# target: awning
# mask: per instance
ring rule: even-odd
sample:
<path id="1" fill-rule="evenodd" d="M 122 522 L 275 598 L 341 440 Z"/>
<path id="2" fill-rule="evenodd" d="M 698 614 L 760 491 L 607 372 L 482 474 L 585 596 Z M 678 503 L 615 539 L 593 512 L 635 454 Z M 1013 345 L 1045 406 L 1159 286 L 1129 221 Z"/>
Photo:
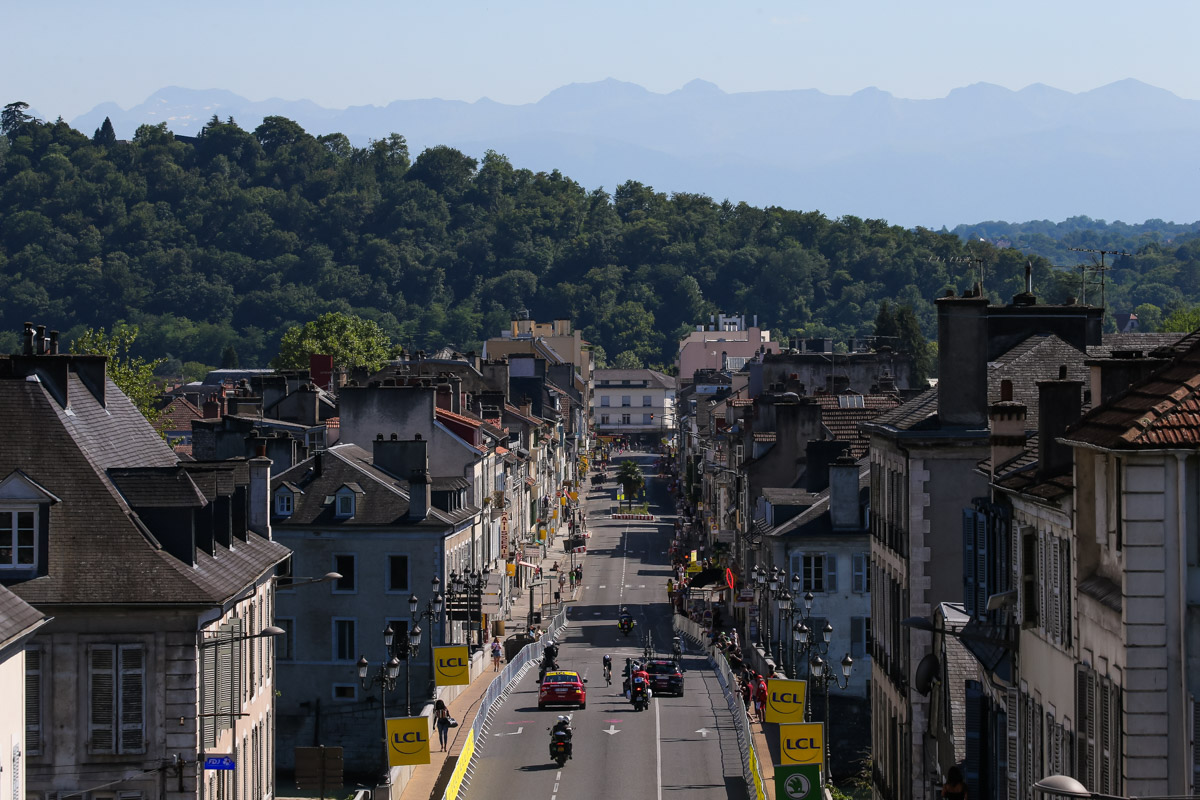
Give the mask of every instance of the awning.
<path id="1" fill-rule="evenodd" d="M 518 564 L 524 566 L 532 568 L 537 568 L 538 565 L 525 561 L 519 561 Z"/>

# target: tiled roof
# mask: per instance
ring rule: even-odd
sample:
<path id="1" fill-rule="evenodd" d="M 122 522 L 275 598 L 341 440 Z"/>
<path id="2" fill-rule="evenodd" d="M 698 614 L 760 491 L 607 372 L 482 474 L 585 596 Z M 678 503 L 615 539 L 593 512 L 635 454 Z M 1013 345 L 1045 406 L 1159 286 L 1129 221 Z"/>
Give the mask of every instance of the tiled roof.
<path id="1" fill-rule="evenodd" d="M 872 419 L 870 424 L 902 430 L 913 430 L 921 428 L 932 427 L 936 424 L 936 419 L 938 399 L 937 388 L 933 387 L 903 404 Z"/>
<path id="2" fill-rule="evenodd" d="M 482 420 L 460 414 L 438 407 L 435 411 L 435 415 L 439 418 L 447 420 L 451 420 L 472 427 L 479 427 L 483 424 Z"/>
<path id="3" fill-rule="evenodd" d="M 203 413 L 200 409 L 184 397 L 176 396 L 160 411 L 160 415 L 154 426 L 161 431 L 171 431 L 190 430 L 192 420 L 204 418 Z"/>
<path id="4" fill-rule="evenodd" d="M 1193 448 L 1200 445 L 1200 332 L 1196 332 L 1179 341 L 1171 350 L 1176 355 L 1170 363 L 1128 390 L 1089 412 L 1080 422 L 1068 429 L 1063 438 L 1067 441 L 1109 449 Z"/>
<path id="5" fill-rule="evenodd" d="M 618 386 L 611 386 L 612 382 L 628 381 L 648 382 L 651 386 L 646 388 L 674 389 L 677 384 L 676 379 L 658 371 L 649 369 L 594 369 L 593 374 L 593 380 L 598 387 L 606 381 L 610 384 L 604 388 L 621 388 Z M 639 388 L 635 386 L 629 388 Z"/>
<path id="6" fill-rule="evenodd" d="M 753 441 L 761 443 L 774 443 L 776 440 L 776 431 L 757 431 L 753 433 Z"/>
<path id="7" fill-rule="evenodd" d="M 0 585 L 0 649 L 4 648 L 9 642 L 38 626 L 46 619 L 44 615 L 22 600 L 15 594 L 4 587 Z"/>
<path id="8" fill-rule="evenodd" d="M 880 410 L 869 408 L 830 408 L 823 411 L 821 419 L 822 426 L 829 432 L 831 439 L 848 442 L 850 446 L 850 455 L 857 460 L 867 453 L 869 446 L 869 437 L 861 431 L 860 425 L 881 415 Z"/>
<path id="9" fill-rule="evenodd" d="M 849 408 L 863 408 L 878 411 L 885 411 L 897 407 L 901 402 L 899 397 L 894 394 L 868 394 L 846 393 L 838 394 L 818 393 L 810 396 L 822 407 L 824 413 L 831 409 Z M 847 405 L 847 398 L 861 398 L 861 405 Z"/>

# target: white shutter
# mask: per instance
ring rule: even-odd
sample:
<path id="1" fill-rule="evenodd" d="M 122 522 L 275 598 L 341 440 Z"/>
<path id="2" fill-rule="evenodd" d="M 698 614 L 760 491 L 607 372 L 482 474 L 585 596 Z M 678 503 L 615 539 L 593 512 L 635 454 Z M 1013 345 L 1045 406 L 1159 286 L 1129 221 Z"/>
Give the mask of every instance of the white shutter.
<path id="1" fill-rule="evenodd" d="M 1019 800 L 1019 785 L 1018 780 L 1020 760 L 1019 725 L 1019 695 L 1017 687 L 1009 687 L 1007 691 L 1006 705 L 1007 709 L 1006 721 L 1007 725 L 1007 800 Z"/>
<path id="2" fill-rule="evenodd" d="M 26 754 L 32 756 L 41 754 L 42 706 L 42 650 L 36 646 L 25 650 L 25 724 Z"/>
<path id="3" fill-rule="evenodd" d="M 123 645 L 119 647 L 120 667 L 120 719 L 121 731 L 120 752 L 129 754 L 146 752 L 145 719 L 145 649 L 140 645 Z"/>
<path id="4" fill-rule="evenodd" d="M 91 754 L 115 753 L 115 742 L 114 733 L 116 710 L 116 691 L 115 648 L 110 645 L 89 645 L 88 650 L 89 688 L 88 749 Z"/>
<path id="5" fill-rule="evenodd" d="M 1111 762 L 1113 755 L 1111 748 L 1112 732 L 1112 724 L 1110 680 L 1106 677 L 1100 679 L 1098 720 L 1099 724 L 1099 764 L 1100 770 L 1098 792 L 1107 794 L 1112 792 L 1111 779 L 1112 775 Z"/>
<path id="6" fill-rule="evenodd" d="M 1044 631 L 1050 628 L 1050 621 L 1048 615 L 1047 589 L 1050 582 L 1047 575 L 1046 552 L 1046 534 L 1039 530 L 1037 540 L 1037 547 L 1038 613 L 1039 627 Z"/>
<path id="7" fill-rule="evenodd" d="M 1049 547 L 1050 571 L 1051 613 L 1048 638 L 1055 643 L 1062 643 L 1061 588 L 1060 556 L 1059 541 L 1056 537 L 1048 536 L 1047 543 Z"/>
<path id="8" fill-rule="evenodd" d="M 202 737 L 202 745 L 205 750 L 216 746 L 216 713 L 218 705 L 216 677 L 216 667 L 217 655 L 214 647 L 200 647 L 200 674 L 202 696 L 201 711 L 203 715 L 200 720 L 200 725 Z"/>

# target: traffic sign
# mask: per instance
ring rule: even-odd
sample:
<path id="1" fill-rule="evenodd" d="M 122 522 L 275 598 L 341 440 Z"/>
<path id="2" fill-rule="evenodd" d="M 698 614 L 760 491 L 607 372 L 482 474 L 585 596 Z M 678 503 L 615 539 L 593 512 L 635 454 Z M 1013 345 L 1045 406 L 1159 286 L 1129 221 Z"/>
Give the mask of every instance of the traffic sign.
<path id="1" fill-rule="evenodd" d="M 774 775 L 776 791 L 776 800 L 818 800 L 822 794 L 820 779 L 820 766 L 813 764 L 804 765 L 780 765 L 775 767 Z"/>
<path id="2" fill-rule="evenodd" d="M 219 754 L 217 755 L 206 755 L 204 763 L 204 769 L 209 770 L 235 770 L 235 762 L 231 754 Z"/>

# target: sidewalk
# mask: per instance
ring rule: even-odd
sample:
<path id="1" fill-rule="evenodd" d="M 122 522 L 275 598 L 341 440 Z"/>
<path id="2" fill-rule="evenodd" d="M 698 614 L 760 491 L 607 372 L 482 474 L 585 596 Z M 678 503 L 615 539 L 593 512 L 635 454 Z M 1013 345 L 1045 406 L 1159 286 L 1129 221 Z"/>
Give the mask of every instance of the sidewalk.
<path id="1" fill-rule="evenodd" d="M 490 654 L 485 647 L 486 666 L 483 671 L 448 704 L 451 716 L 459 722 L 459 726 L 450 730 L 447 751 L 441 753 L 435 741 L 431 749 L 429 764 L 416 766 L 400 795 L 400 800 L 440 800 L 461 753 L 469 731 L 478 712 L 481 700 L 492 681 L 499 673 L 490 668 Z M 554 553 L 547 548 L 549 554 L 540 561 L 544 579 L 557 581 L 557 573 L 551 573 L 550 568 L 557 560 L 561 565 L 569 563 L 570 554 Z M 551 600 L 552 590 L 545 592 L 546 603 L 543 608 L 538 592 L 534 592 L 534 610 L 544 610 L 543 618 L 551 616 L 558 610 Z M 510 621 L 514 616 L 523 619 L 522 609 L 528 606 L 517 600 L 504 617 Z M 568 602 L 578 599 L 580 588 L 577 584 L 573 593 L 568 582 L 563 601 Z M 582 565 L 587 554 L 576 554 L 576 564 Z M 525 626 L 523 620 L 520 629 Z"/>
<path id="2" fill-rule="evenodd" d="M 779 726 L 775 723 L 750 722 L 755 752 L 763 779 L 764 796 L 768 798 L 775 798 L 774 777 L 774 764 L 778 762 Z M 749 788 L 753 795 L 753 787 Z"/>

